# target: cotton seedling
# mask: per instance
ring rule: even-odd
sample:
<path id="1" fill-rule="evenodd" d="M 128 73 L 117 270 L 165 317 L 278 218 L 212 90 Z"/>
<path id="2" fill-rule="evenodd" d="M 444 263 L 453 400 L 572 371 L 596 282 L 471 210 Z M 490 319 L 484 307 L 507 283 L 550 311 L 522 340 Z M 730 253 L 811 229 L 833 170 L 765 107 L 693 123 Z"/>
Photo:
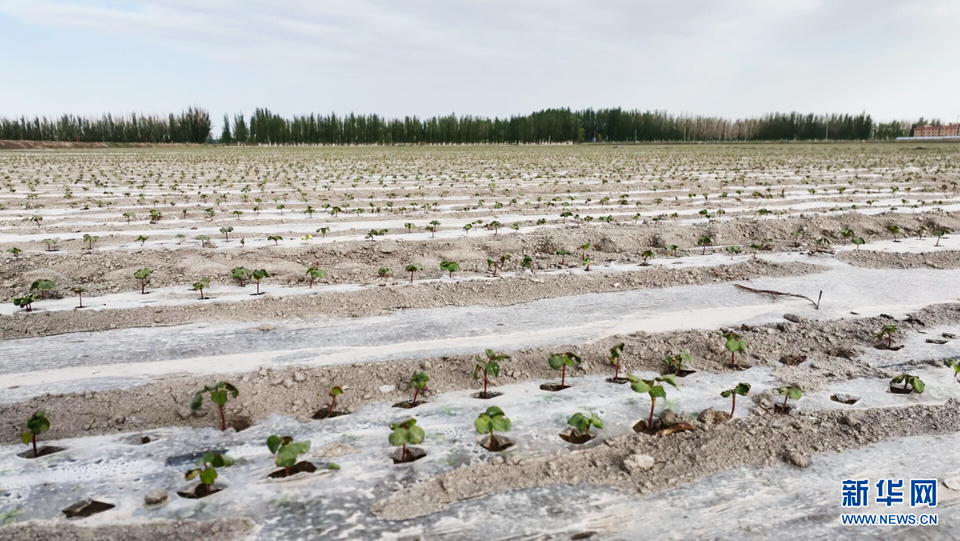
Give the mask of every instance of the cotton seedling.
<path id="1" fill-rule="evenodd" d="M 621 342 L 609 349 L 610 355 L 608 362 L 615 366 L 615 373 L 613 379 L 614 382 L 620 382 L 621 378 L 619 378 L 619 372 L 621 368 L 621 363 L 623 351 L 625 346 L 623 342 Z"/>
<path id="2" fill-rule="evenodd" d="M 705 235 L 698 238 L 697 242 L 697 246 L 702 246 L 702 251 L 701 255 L 705 255 L 706 248 L 712 245 L 713 242 L 710 236 Z"/>
<path id="3" fill-rule="evenodd" d="M 209 287 L 210 282 L 210 278 L 203 278 L 197 282 L 193 283 L 192 286 L 193 290 L 198 291 L 200 296 L 199 299 L 203 300 L 207 297 L 204 297 L 203 290 Z"/>
<path id="4" fill-rule="evenodd" d="M 735 355 L 737 352 L 746 353 L 747 341 L 735 333 L 729 332 L 723 335 L 726 340 L 725 343 L 725 349 L 731 353 L 731 365 L 736 366 Z"/>
<path id="5" fill-rule="evenodd" d="M 275 463 L 277 467 L 283 468 L 286 476 L 291 476 L 291 468 L 297 464 L 297 457 L 302 454 L 306 453 L 310 450 L 311 442 L 309 441 L 294 442 L 292 437 L 271 435 L 266 439 L 266 444 L 271 454 L 275 456 Z"/>
<path id="6" fill-rule="evenodd" d="M 23 309 L 27 312 L 32 312 L 32 305 L 37 299 L 32 294 L 28 294 L 12 298 L 12 303 L 19 308 Z"/>
<path id="7" fill-rule="evenodd" d="M 31 283 L 30 290 L 32 292 L 38 292 L 41 300 L 45 298 L 46 293 L 56 288 L 56 284 L 53 280 L 47 279 L 38 279 Z"/>
<path id="8" fill-rule="evenodd" d="M 439 266 L 440 269 L 445 272 L 448 272 L 451 279 L 453 277 L 453 273 L 460 270 L 460 266 L 457 262 L 453 261 L 442 261 Z"/>
<path id="9" fill-rule="evenodd" d="M 427 383 L 430 379 L 429 375 L 425 372 L 420 371 L 416 371 L 409 382 L 410 386 L 414 387 L 414 392 L 412 400 L 410 402 L 411 406 L 417 406 L 417 399 L 420 394 L 425 394 L 428 390 Z"/>
<path id="10" fill-rule="evenodd" d="M 736 395 L 747 396 L 751 390 L 751 385 L 747 383 L 740 383 L 732 389 L 726 390 L 721 392 L 721 397 L 725 398 L 732 397 L 732 406 L 730 415 L 731 419 L 734 415 L 736 403 Z"/>
<path id="11" fill-rule="evenodd" d="M 70 291 L 78 295 L 78 308 L 83 308 L 82 299 L 82 295 L 88 290 L 81 286 L 71 286 Z"/>
<path id="12" fill-rule="evenodd" d="M 414 274 L 422 270 L 422 266 L 418 264 L 410 264 L 405 267 L 404 271 L 410 273 L 410 283 L 413 283 L 414 278 Z"/>
<path id="13" fill-rule="evenodd" d="M 475 365 L 474 378 L 478 378 L 482 372 L 483 378 L 483 390 L 481 394 L 481 398 L 487 398 L 488 378 L 491 375 L 495 377 L 499 376 L 500 372 L 500 362 L 510 359 L 510 356 L 498 353 L 488 348 L 485 352 L 486 358 L 480 357 L 475 357 Z"/>
<path id="14" fill-rule="evenodd" d="M 565 389 L 565 371 L 568 366 L 572 367 L 578 365 L 582 362 L 582 358 L 577 354 L 570 352 L 566 352 L 564 353 L 554 353 L 549 356 L 548 361 L 550 368 L 561 371 L 561 382 L 560 387 Z"/>
<path id="15" fill-rule="evenodd" d="M 27 430 L 21 434 L 21 442 L 27 445 L 32 445 L 33 455 L 34 459 L 38 456 L 37 441 L 38 436 L 48 431 L 51 425 L 47 417 L 44 409 L 40 409 L 31 416 L 27 421 L 26 426 Z"/>
<path id="16" fill-rule="evenodd" d="M 231 270 L 231 277 L 238 282 L 239 287 L 244 287 L 247 281 L 251 280 L 253 271 L 249 269 L 242 267 L 237 267 Z"/>
<path id="17" fill-rule="evenodd" d="M 389 436 L 389 442 L 392 446 L 401 447 L 400 458 L 398 462 L 405 462 L 415 458 L 407 452 L 407 444 L 414 445 L 421 443 L 424 439 L 425 433 L 422 428 L 416 426 L 416 420 L 412 418 L 400 423 L 391 423 L 389 426 L 392 432 Z"/>
<path id="18" fill-rule="evenodd" d="M 692 360 L 692 355 L 687 351 L 682 351 L 682 352 L 666 358 L 662 360 L 668 372 L 678 376 L 688 375 L 691 371 L 686 368 L 686 363 L 691 362 Z"/>
<path id="19" fill-rule="evenodd" d="M 891 391 L 903 394 L 908 394 L 914 392 L 921 394 L 925 391 L 925 383 L 917 376 L 902 373 L 902 374 L 891 379 L 889 383 Z"/>
<path id="20" fill-rule="evenodd" d="M 894 325 L 884 325 L 877 334 L 877 337 L 882 340 L 886 340 L 886 345 L 887 349 L 892 349 L 892 340 L 893 336 L 898 332 L 898 328 Z"/>
<path id="21" fill-rule="evenodd" d="M 780 410 L 785 412 L 787 409 L 787 401 L 791 399 L 796 401 L 802 398 L 803 394 L 801 390 L 795 387 L 781 387 L 777 389 L 777 393 L 784 395 L 784 402 L 780 406 Z"/>
<path id="22" fill-rule="evenodd" d="M 491 450 L 498 450 L 505 447 L 501 445 L 497 445 L 497 440 L 493 432 L 507 432 L 511 430 L 512 424 L 499 407 L 491 406 L 485 412 L 481 413 L 474 422 L 475 429 L 481 435 L 486 434 L 490 435 L 487 447 Z"/>
<path id="23" fill-rule="evenodd" d="M 267 270 L 263 269 L 257 269 L 252 272 L 252 278 L 256 284 L 256 295 L 260 295 L 260 285 L 262 280 L 267 277 L 271 276 Z"/>
<path id="24" fill-rule="evenodd" d="M 154 271 L 148 268 L 143 268 L 134 272 L 134 278 L 140 281 L 141 294 L 145 294 L 145 286 L 150 282 L 150 277 Z"/>
<path id="25" fill-rule="evenodd" d="M 199 477 L 200 482 L 203 487 L 203 492 L 208 495 L 214 492 L 213 485 L 218 477 L 217 468 L 222 468 L 234 465 L 234 460 L 228 456 L 220 453 L 210 452 L 206 452 L 198 461 L 199 468 L 194 468 L 186 472 L 184 477 L 188 481 Z"/>
<path id="26" fill-rule="evenodd" d="M 641 393 L 647 393 L 651 399 L 651 405 L 647 427 L 648 431 L 653 429 L 653 418 L 656 400 L 658 398 L 666 398 L 666 391 L 662 383 L 666 383 L 678 389 L 675 377 L 671 374 L 667 374 L 650 380 L 645 380 L 633 375 L 629 377 L 631 384 L 631 388 L 634 392 Z"/>
<path id="27" fill-rule="evenodd" d="M 327 413 L 327 418 L 330 418 L 333 414 L 337 396 L 341 395 L 343 393 L 343 389 L 339 386 L 333 386 L 328 394 L 328 396 L 331 398 Z"/>
<path id="28" fill-rule="evenodd" d="M 591 427 L 598 429 L 604 429 L 604 424 L 600 417 L 594 413 L 584 413 L 578 412 L 568 419 L 567 423 L 572 427 L 574 436 L 585 436 L 592 437 L 590 431 Z"/>
<path id="29" fill-rule="evenodd" d="M 953 369 L 955 373 L 955 380 L 959 374 L 960 376 L 960 363 L 955 359 L 946 359 L 943 364 L 948 367 Z"/>
<path id="30" fill-rule="evenodd" d="M 312 265 L 306 270 L 306 274 L 309 278 L 309 288 L 313 288 L 312 287 L 315 281 L 327 278 L 327 272 L 319 267 L 319 263 L 317 262 Z"/>
<path id="31" fill-rule="evenodd" d="M 226 430 L 226 425 L 224 408 L 229 398 L 236 398 L 240 395 L 238 389 L 233 385 L 227 382 L 222 381 L 212 384 L 205 385 L 203 389 L 195 393 L 190 405 L 191 410 L 197 411 L 202 405 L 204 394 L 209 394 L 212 402 L 217 406 L 221 424 L 221 430 Z"/>

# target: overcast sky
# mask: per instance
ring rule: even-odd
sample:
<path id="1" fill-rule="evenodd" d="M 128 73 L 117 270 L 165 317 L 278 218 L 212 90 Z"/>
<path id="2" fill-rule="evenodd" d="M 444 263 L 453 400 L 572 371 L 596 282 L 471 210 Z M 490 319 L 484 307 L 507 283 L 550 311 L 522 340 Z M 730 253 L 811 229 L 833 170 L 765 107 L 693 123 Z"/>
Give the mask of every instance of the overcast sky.
<path id="1" fill-rule="evenodd" d="M 551 107 L 657 109 L 680 113 L 742 117 L 778 111 L 869 113 L 879 120 L 924 117 L 956 122 L 960 107 L 960 0 L 692 0 L 688 1 L 446 0 L 431 1 L 323 0 L 0 0 L 0 115 L 123 112 L 174 112 L 195 104 L 208 109 L 218 123 L 223 114 L 266 107 L 283 115 L 308 112 L 377 113 L 390 117 L 455 113 L 502 117 Z"/>

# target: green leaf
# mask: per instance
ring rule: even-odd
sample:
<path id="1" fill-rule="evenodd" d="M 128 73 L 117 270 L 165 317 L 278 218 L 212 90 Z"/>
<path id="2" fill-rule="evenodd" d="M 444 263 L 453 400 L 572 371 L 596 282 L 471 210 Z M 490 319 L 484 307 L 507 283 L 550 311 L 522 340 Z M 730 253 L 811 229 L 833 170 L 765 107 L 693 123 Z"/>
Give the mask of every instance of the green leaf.
<path id="1" fill-rule="evenodd" d="M 578 412 L 568 419 L 568 424 L 572 426 L 576 430 L 582 433 L 589 431 L 590 422 L 589 418 Z"/>
<path id="2" fill-rule="evenodd" d="M 925 385 L 919 377 L 913 377 L 910 379 L 910 383 L 916 393 L 924 393 Z"/>
<path id="3" fill-rule="evenodd" d="M 237 388 L 233 385 L 229 383 L 223 382 L 223 385 L 225 389 L 229 392 L 231 397 L 236 398 L 239 396 L 239 392 Z"/>
<path id="4" fill-rule="evenodd" d="M 745 340 L 738 337 L 739 336 L 734 335 L 734 337 L 728 337 L 726 342 L 725 347 L 728 351 L 735 352 L 746 352 L 747 344 Z"/>
<path id="5" fill-rule="evenodd" d="M 33 435 L 33 433 L 29 430 L 22 433 L 21 438 L 22 443 L 29 445 L 32 441 Z"/>
<path id="6" fill-rule="evenodd" d="M 500 415 L 492 418 L 492 430 L 498 432 L 507 432 L 511 430 L 512 424 L 510 420 L 504 416 Z"/>
<path id="7" fill-rule="evenodd" d="M 604 424 L 603 422 L 598 415 L 592 413 L 591 418 L 591 422 L 593 426 L 599 429 L 600 429 L 604 428 Z"/>
<path id="8" fill-rule="evenodd" d="M 414 373 L 411 379 L 411 384 L 416 388 L 421 390 L 425 388 L 427 383 L 430 378 L 428 374 L 422 371 L 418 371 Z"/>
<path id="9" fill-rule="evenodd" d="M 202 470 L 200 468 L 196 468 L 190 470 L 185 473 L 185 479 L 189 481 L 193 479 L 199 475 Z"/>
<path id="10" fill-rule="evenodd" d="M 413 426 L 409 429 L 408 442 L 412 444 L 418 444 L 422 442 L 425 437 L 425 433 L 423 429 L 417 426 Z"/>
<path id="11" fill-rule="evenodd" d="M 563 355 L 559 354 L 551 354 L 548 359 L 549 366 L 555 370 L 560 370 L 563 366 L 565 364 Z"/>
<path id="12" fill-rule="evenodd" d="M 487 434 L 493 432 L 493 425 L 492 418 L 485 414 L 481 414 L 474 422 L 475 430 L 480 434 Z"/>
<path id="13" fill-rule="evenodd" d="M 198 391 L 194 396 L 190 404 L 191 410 L 196 410 L 200 408 L 202 404 L 203 398 L 203 391 Z"/>
<path id="14" fill-rule="evenodd" d="M 678 388 L 677 382 L 675 376 L 671 374 L 662 375 L 659 379 L 664 382 L 669 384 L 675 388 Z"/>
<path id="15" fill-rule="evenodd" d="M 485 412 L 485 414 L 491 417 L 500 416 L 504 415 L 502 409 L 496 406 L 489 406 Z"/>
<path id="16" fill-rule="evenodd" d="M 208 485 L 212 485 L 216 480 L 218 476 L 216 469 L 212 468 L 207 468 L 199 473 L 201 483 Z"/>
<path id="17" fill-rule="evenodd" d="M 649 393 L 651 388 L 647 381 L 639 379 L 631 383 L 631 389 L 638 393 Z"/>
<path id="18" fill-rule="evenodd" d="M 721 392 L 721 397 L 726 398 L 730 397 L 734 392 L 734 390 L 726 390 Z"/>
<path id="19" fill-rule="evenodd" d="M 405 430 L 401 429 L 395 429 L 389 436 L 389 443 L 393 446 L 401 446 L 407 443 L 406 438 L 406 434 Z"/>
<path id="20" fill-rule="evenodd" d="M 335 397 L 342 394 L 343 392 L 342 388 L 339 386 L 334 386 L 331 390 L 328 396 Z"/>
<path id="21" fill-rule="evenodd" d="M 785 395 L 790 399 L 795 400 L 799 400 L 802 396 L 802 392 L 798 389 L 794 387 L 782 387 L 777 390 L 781 394 Z"/>
<path id="22" fill-rule="evenodd" d="M 284 446 L 277 454 L 275 462 L 278 467 L 290 467 L 295 465 L 297 460 L 297 453 L 291 450 L 289 446 Z"/>
<path id="23" fill-rule="evenodd" d="M 651 397 L 660 398 L 666 398 L 666 391 L 662 385 L 651 386 L 649 393 Z"/>
<path id="24" fill-rule="evenodd" d="M 338 464 L 334 463 L 331 462 L 326 465 L 327 470 L 340 470 L 341 468 Z"/>
<path id="25" fill-rule="evenodd" d="M 214 391 L 210 393 L 210 397 L 213 402 L 219 406 L 225 406 L 227 399 L 227 392 L 223 390 L 218 391 Z"/>
<path id="26" fill-rule="evenodd" d="M 49 430 L 50 426 L 50 422 L 46 417 L 45 410 L 41 409 L 33 414 L 27 421 L 27 429 L 33 434 L 39 435 Z"/>
<path id="27" fill-rule="evenodd" d="M 752 386 L 748 383 L 740 383 L 735 387 L 734 392 L 742 396 L 747 396 Z"/>
<path id="28" fill-rule="evenodd" d="M 272 454 L 276 455 L 281 445 L 281 438 L 275 435 L 270 435 L 267 440 L 266 443 L 271 453 Z"/>

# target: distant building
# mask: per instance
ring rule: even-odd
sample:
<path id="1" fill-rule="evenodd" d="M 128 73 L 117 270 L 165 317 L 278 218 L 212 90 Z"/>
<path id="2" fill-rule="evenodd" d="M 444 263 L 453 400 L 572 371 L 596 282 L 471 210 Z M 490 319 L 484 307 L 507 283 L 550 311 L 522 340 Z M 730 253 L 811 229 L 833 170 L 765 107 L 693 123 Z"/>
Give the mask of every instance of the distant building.
<path id="1" fill-rule="evenodd" d="M 935 138 L 956 137 L 960 137 L 960 124 L 949 124 L 937 126 L 934 125 L 918 126 L 914 129 L 913 137 L 926 137 Z"/>

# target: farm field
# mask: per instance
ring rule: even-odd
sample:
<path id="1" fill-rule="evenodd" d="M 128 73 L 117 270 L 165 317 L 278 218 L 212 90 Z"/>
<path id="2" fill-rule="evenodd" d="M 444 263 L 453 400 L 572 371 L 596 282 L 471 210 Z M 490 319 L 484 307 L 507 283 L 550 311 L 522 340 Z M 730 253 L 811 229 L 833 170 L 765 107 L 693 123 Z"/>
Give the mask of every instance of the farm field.
<path id="1" fill-rule="evenodd" d="M 842 526 L 839 513 L 888 513 L 875 503 L 852 512 L 839 507 L 843 478 L 939 478 L 939 506 L 909 511 L 939 514 L 938 526 L 902 525 L 881 530 L 924 539 L 952 539 L 960 525 L 960 468 L 948 460 L 960 440 L 960 284 L 960 148 L 953 143 L 418 147 L 198 147 L 0 151 L 0 539 L 40 539 L 88 531 L 113 538 L 214 539 L 629 539 L 650 530 L 677 538 L 857 538 L 865 532 Z M 34 457 L 32 436 L 54 452 Z M 98 513 L 70 520 L 64 510 Z"/>

